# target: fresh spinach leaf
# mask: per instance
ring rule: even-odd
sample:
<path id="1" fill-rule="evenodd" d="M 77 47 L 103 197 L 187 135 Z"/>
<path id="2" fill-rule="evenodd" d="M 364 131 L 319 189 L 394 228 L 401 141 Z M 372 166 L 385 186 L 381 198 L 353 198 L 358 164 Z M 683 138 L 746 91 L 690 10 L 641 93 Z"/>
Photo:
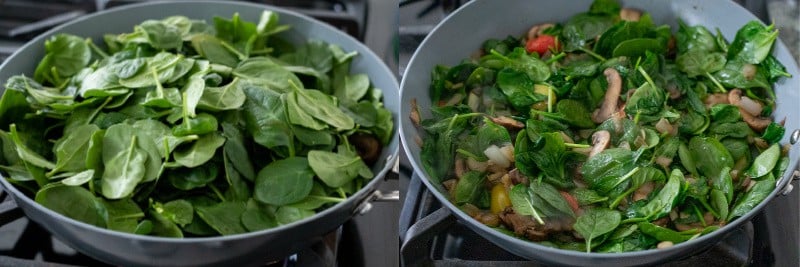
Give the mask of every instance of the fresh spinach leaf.
<path id="1" fill-rule="evenodd" d="M 255 182 L 254 198 L 263 203 L 279 206 L 297 202 L 307 197 L 311 191 L 313 183 L 314 172 L 309 165 L 309 159 L 298 157 L 294 157 L 272 162 L 258 172 Z"/>
<path id="2" fill-rule="evenodd" d="M 573 227 L 577 233 L 581 234 L 585 240 L 586 244 L 586 252 L 589 253 L 592 249 L 592 240 L 597 238 L 612 231 L 618 227 L 621 221 L 621 216 L 619 212 L 614 210 L 598 208 L 594 208 L 585 211 L 582 215 L 578 216 Z"/>
<path id="3" fill-rule="evenodd" d="M 308 164 L 321 181 L 328 186 L 334 188 L 341 187 L 359 176 L 366 178 L 372 178 L 373 174 L 361 158 L 356 155 L 349 155 L 318 150 L 313 150 L 308 153 Z"/>

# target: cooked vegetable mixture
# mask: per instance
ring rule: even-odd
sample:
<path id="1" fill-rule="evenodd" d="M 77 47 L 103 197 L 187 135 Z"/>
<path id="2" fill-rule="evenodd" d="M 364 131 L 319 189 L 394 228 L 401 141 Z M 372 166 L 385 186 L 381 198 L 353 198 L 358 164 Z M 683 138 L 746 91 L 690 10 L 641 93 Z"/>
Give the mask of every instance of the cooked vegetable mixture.
<path id="1" fill-rule="evenodd" d="M 34 197 L 37 202 L 61 214 L 100 227 L 137 234 L 173 237 L 229 235 L 275 227 L 308 217 L 356 193 L 373 175 L 370 168 L 393 133 L 392 114 L 382 104 L 382 95 L 365 74 L 350 74 L 350 63 L 357 54 L 320 41 L 312 41 L 296 46 L 274 35 L 291 28 L 279 23 L 277 14 L 265 10 L 257 23 L 243 21 L 236 13 L 231 20 L 215 17 L 212 24 L 179 16 L 142 22 L 130 33 L 104 36 L 106 48 L 97 47 L 91 40 L 68 34 L 56 34 L 45 43 L 46 54 L 31 77 L 20 75 L 8 79 L 0 105 L 0 140 L 3 146 L 0 167 L 6 179 Z"/>
<path id="2" fill-rule="evenodd" d="M 791 74 L 769 53 L 778 34 L 774 27 L 753 21 L 743 26 L 729 44 L 721 34 L 700 26 L 680 25 L 675 33 L 668 25 L 656 25 L 646 12 L 623 8 L 614 0 L 596 0 L 587 12 L 575 15 L 564 23 L 534 25 L 525 36 L 486 40 L 479 52 L 454 67 L 438 66 L 432 72 L 430 118 L 423 120 L 414 101 L 410 119 L 428 134 L 422 146 L 421 158 L 428 177 L 444 186 L 452 202 L 475 219 L 502 232 L 553 247 L 590 252 L 624 252 L 668 247 L 710 232 L 747 213 L 767 197 L 788 165 L 787 148 L 778 144 L 785 132 L 781 122 L 770 118 L 776 104 L 772 83 Z"/>

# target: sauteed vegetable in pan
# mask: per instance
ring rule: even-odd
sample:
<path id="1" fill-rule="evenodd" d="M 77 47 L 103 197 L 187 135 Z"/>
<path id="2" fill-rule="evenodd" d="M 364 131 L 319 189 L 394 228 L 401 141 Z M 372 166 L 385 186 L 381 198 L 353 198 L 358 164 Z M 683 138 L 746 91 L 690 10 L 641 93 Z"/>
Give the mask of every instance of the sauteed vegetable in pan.
<path id="1" fill-rule="evenodd" d="M 358 191 L 374 175 L 368 165 L 375 163 L 382 147 L 388 143 L 393 131 L 391 113 L 382 104 L 382 95 L 365 74 L 350 74 L 350 64 L 356 53 L 347 53 L 335 45 L 313 40 L 297 47 L 275 36 L 290 27 L 280 24 L 276 13 L 265 11 L 257 23 L 242 21 L 236 13 L 232 19 L 215 18 L 212 24 L 179 16 L 141 22 L 131 33 L 104 36 L 106 48 L 100 48 L 89 39 L 67 34 L 55 35 L 45 43 L 46 54 L 31 77 L 20 75 L 9 78 L 0 105 L 2 156 L 0 166 L 9 181 L 31 194 L 41 205 L 79 221 L 122 232 L 172 237 L 230 235 L 275 227 L 308 217 Z"/>
<path id="2" fill-rule="evenodd" d="M 730 43 L 717 30 L 681 22 L 677 29 L 655 24 L 645 11 L 622 8 L 616 1 L 596 0 L 587 12 L 576 15 L 564 22 L 535 25 L 525 35 L 486 40 L 477 52 L 456 66 L 436 66 L 431 75 L 430 97 L 435 106 L 421 107 L 412 102 L 411 120 L 428 134 L 421 143 L 421 161 L 430 178 L 446 187 L 451 201 L 476 220 L 505 233 L 553 247 L 590 252 L 624 252 L 667 247 L 709 233 L 751 210 L 769 195 L 788 164 L 788 147 L 778 143 L 785 131 L 780 118 L 770 117 L 776 102 L 772 84 L 789 74 L 770 53 L 778 34 L 774 28 L 755 21 L 744 24 Z M 419 109 L 430 109 L 431 118 L 421 118 Z"/>

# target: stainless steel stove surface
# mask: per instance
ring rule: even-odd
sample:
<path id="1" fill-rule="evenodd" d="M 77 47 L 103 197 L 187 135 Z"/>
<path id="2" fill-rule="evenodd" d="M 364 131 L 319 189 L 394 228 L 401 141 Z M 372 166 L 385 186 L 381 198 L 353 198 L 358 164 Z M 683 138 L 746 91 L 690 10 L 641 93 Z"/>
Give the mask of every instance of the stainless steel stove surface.
<path id="1" fill-rule="evenodd" d="M 264 266 L 298 267 L 311 266 L 399 266 L 399 245 L 396 238 L 398 230 L 397 215 L 400 209 L 400 202 L 372 202 L 372 208 L 363 215 L 357 215 L 333 232 L 321 237 L 310 247 L 282 261 L 265 263 Z M 397 2 L 381 0 L 251 0 L 256 2 L 284 7 L 322 20 L 359 39 L 385 60 L 390 67 L 396 66 L 392 45 L 397 27 L 396 20 L 392 19 L 397 13 Z M 103 263 L 77 252 L 52 236 L 38 225 L 29 221 L 19 209 L 15 209 L 10 198 L 0 189 L 0 266 L 109 266 Z M 0 63 L 33 37 L 53 27 L 83 15 L 113 7 L 143 1 L 139 0 L 0 0 Z M 398 191 L 397 179 L 388 179 L 378 188 L 384 192 Z"/>
<path id="2" fill-rule="evenodd" d="M 401 198 L 404 203 L 400 218 L 401 260 L 405 266 L 541 266 L 536 263 L 521 258 L 496 246 L 457 220 L 430 192 L 411 169 L 407 157 L 402 154 L 401 161 Z M 706 250 L 662 266 L 800 266 L 800 190 L 793 190 L 789 195 L 779 196 L 750 222 L 733 231 L 717 244 Z M 469 0 L 403 0 L 400 5 L 399 46 L 399 70 L 401 75 L 417 47 L 434 27 L 451 12 Z M 738 0 L 737 2 L 767 22 L 774 22 L 781 32 L 781 38 L 800 62 L 800 19 L 800 0 Z M 792 183 L 797 188 L 797 180 Z"/>

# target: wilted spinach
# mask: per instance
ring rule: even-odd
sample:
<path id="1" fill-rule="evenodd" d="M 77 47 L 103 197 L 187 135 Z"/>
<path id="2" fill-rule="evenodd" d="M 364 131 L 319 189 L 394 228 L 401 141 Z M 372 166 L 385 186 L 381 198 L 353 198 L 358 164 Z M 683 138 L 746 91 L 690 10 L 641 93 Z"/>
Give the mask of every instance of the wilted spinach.
<path id="1" fill-rule="evenodd" d="M 754 125 L 748 115 L 770 120 L 777 100 L 772 85 L 782 77 L 792 77 L 771 52 L 777 35 L 774 25 L 766 26 L 755 20 L 743 26 L 730 44 L 718 30 L 714 33 L 702 25 L 688 25 L 680 20 L 675 34 L 668 25 L 657 25 L 646 11 L 636 19 L 615 0 L 595 0 L 586 11 L 538 32 L 484 41 L 479 52 L 453 66 L 438 65 L 432 70 L 430 92 L 433 107 L 417 107 L 429 110 L 432 118 L 422 118 L 421 163 L 431 180 L 445 185 L 455 202 L 490 226 L 511 235 L 525 237 L 548 246 L 592 252 L 621 252 L 654 249 L 659 241 L 683 242 L 715 230 L 752 210 L 774 192 L 775 179 L 788 168 L 788 158 L 780 143 L 786 130 L 780 123 Z M 729 91 L 737 88 L 761 109 L 760 114 L 747 114 L 741 103 L 730 103 Z M 551 36 L 555 41 L 544 54 L 533 47 Z M 619 86 L 619 96 L 609 94 L 613 86 Z M 704 214 L 715 216 L 711 223 Z M 484 219 L 497 217 L 499 222 Z M 689 231 L 676 231 L 687 226 Z"/>

